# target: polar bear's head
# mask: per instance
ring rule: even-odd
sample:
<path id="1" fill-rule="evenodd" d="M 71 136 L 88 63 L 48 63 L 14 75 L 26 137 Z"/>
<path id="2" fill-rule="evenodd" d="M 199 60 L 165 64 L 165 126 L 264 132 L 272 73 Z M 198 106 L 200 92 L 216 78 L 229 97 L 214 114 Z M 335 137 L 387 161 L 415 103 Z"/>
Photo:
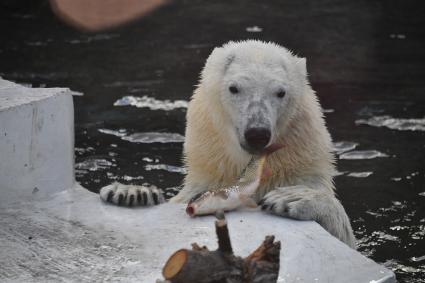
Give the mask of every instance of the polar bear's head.
<path id="1" fill-rule="evenodd" d="M 299 97 L 303 95 L 308 84 L 305 59 L 296 56 L 286 49 L 273 43 L 250 40 L 239 42 L 230 42 L 214 50 L 208 59 L 202 73 L 200 85 L 210 104 L 217 104 L 222 111 L 211 114 L 218 127 L 230 131 L 243 149 L 251 153 L 257 152 L 273 142 L 277 142 L 281 136 L 285 134 L 285 130 L 297 110 Z"/>

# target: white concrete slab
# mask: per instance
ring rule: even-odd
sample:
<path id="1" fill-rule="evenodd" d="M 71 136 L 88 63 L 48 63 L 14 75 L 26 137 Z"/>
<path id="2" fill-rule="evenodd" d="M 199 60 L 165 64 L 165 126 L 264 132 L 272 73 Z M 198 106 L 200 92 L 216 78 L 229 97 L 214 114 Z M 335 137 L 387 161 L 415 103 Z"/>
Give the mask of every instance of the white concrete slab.
<path id="1" fill-rule="evenodd" d="M 72 187 L 74 180 L 74 131 L 72 91 L 65 88 L 29 88 L 4 80 L 0 78 L 0 195 L 1 193 L 0 204 L 12 198 L 30 197 L 34 195 L 45 195 Z"/>
<path id="2" fill-rule="evenodd" d="M 147 208 L 131 208 L 117 207 L 102 203 L 97 194 L 93 194 L 81 187 L 55 194 L 49 200 L 13 203 L 0 209 L 0 282 L 41 282 L 52 281 L 59 282 L 152 282 L 161 277 L 161 270 L 166 260 L 177 249 L 185 247 L 189 248 L 191 243 L 195 242 L 213 249 L 217 247 L 213 216 L 191 219 L 184 212 L 184 205 L 168 204 Z M 259 211 L 238 211 L 226 214 L 235 253 L 241 256 L 246 256 L 260 244 L 266 235 L 275 235 L 282 243 L 280 277 L 278 282 L 395 282 L 393 273 L 351 249 L 330 235 L 314 222 L 301 222 L 268 215 Z"/>

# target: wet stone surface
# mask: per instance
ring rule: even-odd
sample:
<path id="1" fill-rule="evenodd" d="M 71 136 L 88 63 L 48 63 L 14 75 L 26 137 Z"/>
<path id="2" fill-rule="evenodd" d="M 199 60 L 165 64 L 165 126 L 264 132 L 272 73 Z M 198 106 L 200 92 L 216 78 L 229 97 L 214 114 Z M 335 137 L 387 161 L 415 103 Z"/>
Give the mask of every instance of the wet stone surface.
<path id="1" fill-rule="evenodd" d="M 253 38 L 277 42 L 306 57 L 312 86 L 317 92 L 324 109 L 329 129 L 336 143 L 338 174 L 335 178 L 338 195 L 352 220 L 362 253 L 394 270 L 400 282 L 424 282 L 425 262 L 425 134 L 424 130 L 425 104 L 425 32 L 424 3 L 420 1 L 294 1 L 270 1 L 266 3 L 254 1 L 176 1 L 144 18 L 124 27 L 97 33 L 81 33 L 64 25 L 51 14 L 47 1 L 6 1 L 0 3 L 0 75 L 6 79 L 37 87 L 67 87 L 85 94 L 75 98 L 76 138 L 76 167 L 77 181 L 94 192 L 113 181 L 138 184 L 149 183 L 165 189 L 167 198 L 176 193 L 185 173 L 181 163 L 182 138 L 184 134 L 186 107 L 205 60 L 214 47 L 230 40 Z"/>

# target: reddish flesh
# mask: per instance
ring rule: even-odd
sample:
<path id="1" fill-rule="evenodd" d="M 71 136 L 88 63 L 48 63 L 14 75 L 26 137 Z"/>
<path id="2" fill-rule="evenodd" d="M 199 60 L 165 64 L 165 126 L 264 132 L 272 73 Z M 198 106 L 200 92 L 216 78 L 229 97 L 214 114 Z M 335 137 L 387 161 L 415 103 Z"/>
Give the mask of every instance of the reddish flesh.
<path id="1" fill-rule="evenodd" d="M 186 213 L 190 216 L 193 216 L 195 211 L 194 207 L 190 204 L 189 204 L 186 209 Z"/>

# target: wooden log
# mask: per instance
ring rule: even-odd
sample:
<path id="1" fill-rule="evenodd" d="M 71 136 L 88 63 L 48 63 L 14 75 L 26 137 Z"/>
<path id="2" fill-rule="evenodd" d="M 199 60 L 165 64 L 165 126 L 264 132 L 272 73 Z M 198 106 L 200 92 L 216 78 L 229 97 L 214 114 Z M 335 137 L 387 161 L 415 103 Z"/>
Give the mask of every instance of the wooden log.
<path id="1" fill-rule="evenodd" d="M 234 266 L 230 265 L 223 255 L 220 251 L 211 251 L 193 250 L 181 249 L 174 253 L 169 259 L 165 265 L 163 271 L 163 275 L 165 279 L 169 280 L 173 283 L 207 283 L 217 281 L 227 277 L 232 272 L 234 272 Z M 241 274 L 241 270 L 236 270 L 236 272 Z"/>
<path id="2" fill-rule="evenodd" d="M 233 252 L 229 235 L 229 233 L 226 219 L 220 219 L 215 222 L 216 232 L 218 240 L 218 250 L 226 254 L 233 254 Z"/>
<path id="3" fill-rule="evenodd" d="M 280 252 L 281 246 L 280 242 L 274 242 L 274 236 L 266 236 L 266 237 L 262 244 L 252 253 L 244 259 L 245 263 L 245 278 L 250 281 L 245 282 L 262 283 L 277 282 L 279 272 L 280 262 Z"/>
<path id="4" fill-rule="evenodd" d="M 172 283 L 271 283 L 277 281 L 279 270 L 280 242 L 274 242 L 274 236 L 267 236 L 261 245 L 245 259 L 235 256 L 232 249 L 227 223 L 223 215 L 217 214 L 218 219 L 215 223 L 218 240 L 218 249 L 214 251 L 209 251 L 206 246 L 201 247 L 195 243 L 192 244 L 192 250 L 184 249 L 179 250 L 170 257 L 163 268 L 163 274 L 164 278 Z"/>

